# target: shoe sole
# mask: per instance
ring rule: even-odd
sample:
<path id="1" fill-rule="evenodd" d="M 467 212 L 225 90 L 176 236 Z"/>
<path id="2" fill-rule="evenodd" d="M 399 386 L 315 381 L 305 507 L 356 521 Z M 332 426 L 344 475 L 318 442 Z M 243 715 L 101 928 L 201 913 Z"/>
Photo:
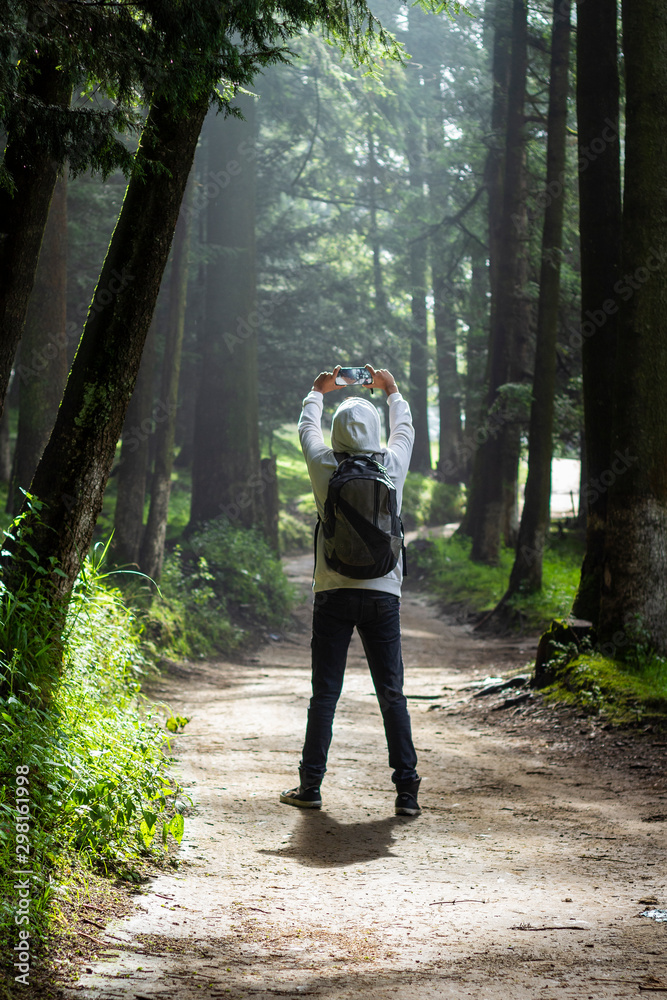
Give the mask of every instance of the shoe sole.
<path id="1" fill-rule="evenodd" d="M 421 808 L 415 809 L 398 807 L 394 810 L 396 815 L 416 816 L 421 813 Z"/>
<path id="2" fill-rule="evenodd" d="M 300 808 L 305 808 L 320 809 L 322 805 L 322 801 L 308 801 L 300 800 L 280 794 L 280 802 L 286 804 Z"/>

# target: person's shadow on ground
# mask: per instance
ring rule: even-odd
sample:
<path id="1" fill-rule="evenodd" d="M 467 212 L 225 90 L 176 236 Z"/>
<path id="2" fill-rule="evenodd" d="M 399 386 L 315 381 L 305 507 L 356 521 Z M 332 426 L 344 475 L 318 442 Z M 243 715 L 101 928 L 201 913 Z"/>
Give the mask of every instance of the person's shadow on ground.
<path id="1" fill-rule="evenodd" d="M 392 857 L 393 827 L 405 824 L 409 819 L 393 816 L 376 821 L 342 824 L 329 815 L 313 810 L 299 811 L 300 822 L 287 845 L 281 848 L 260 850 L 259 853 L 294 858 L 309 866 L 316 867 L 346 866 L 385 857 Z"/>

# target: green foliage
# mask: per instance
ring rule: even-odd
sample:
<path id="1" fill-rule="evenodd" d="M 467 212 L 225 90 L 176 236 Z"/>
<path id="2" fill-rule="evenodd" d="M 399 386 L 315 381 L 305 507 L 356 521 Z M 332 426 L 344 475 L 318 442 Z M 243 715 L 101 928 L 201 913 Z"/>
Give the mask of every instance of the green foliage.
<path id="1" fill-rule="evenodd" d="M 244 634 L 231 620 L 224 604 L 218 598 L 211 584 L 212 576 L 205 562 L 199 562 L 191 554 L 177 546 L 165 556 L 161 577 L 159 595 L 152 600 L 145 614 L 146 626 L 146 649 L 153 655 L 184 659 L 193 656 L 204 657 L 228 653 L 240 646 Z"/>
<path id="2" fill-rule="evenodd" d="M 409 472 L 404 486 L 401 516 L 406 532 L 422 526 L 447 524 L 460 520 L 462 511 L 462 499 L 458 487 L 446 485 L 419 473 Z"/>
<path id="3" fill-rule="evenodd" d="M 436 538 L 421 542 L 410 550 L 411 573 L 426 578 L 430 589 L 448 606 L 455 606 L 476 613 L 491 610 L 506 592 L 514 557 L 513 550 L 503 549 L 499 567 L 490 567 L 470 561 L 470 540 L 456 535 L 450 538 Z M 580 543 L 574 540 L 552 538 L 544 553 L 543 590 L 535 594 L 517 593 L 508 604 L 518 612 L 524 627 L 537 630 L 552 619 L 568 613 L 573 601 L 578 583 L 582 555 Z"/>
<path id="4" fill-rule="evenodd" d="M 542 688 L 548 700 L 565 702 L 575 706 L 587 713 L 602 716 L 615 723 L 624 724 L 649 721 L 661 727 L 667 727 L 667 658 L 657 655 L 650 642 L 650 635 L 638 620 L 617 632 L 607 641 L 595 643 L 593 633 L 578 638 L 572 634 L 566 621 L 553 621 L 543 640 L 547 658 L 542 670 L 542 682 L 549 685 Z"/>
<path id="5" fill-rule="evenodd" d="M 141 626 L 124 604 L 118 591 L 106 586 L 91 562 L 72 592 L 62 644 L 59 676 L 50 678 L 49 702 L 45 705 L 36 678 L 39 660 L 27 661 L 20 651 L 0 662 L 2 693 L 0 700 L 0 867 L 5 876 L 0 911 L 0 931 L 4 941 L 11 938 L 16 900 L 9 871 L 18 865 L 15 805 L 17 767 L 27 768 L 30 811 L 28 836 L 31 877 L 31 933 L 42 938 L 48 929 L 54 874 L 65 857 L 85 859 L 88 864 L 115 869 L 151 852 L 164 851 L 170 835 L 180 842 L 184 830 L 179 788 L 169 774 L 168 739 L 156 709 L 146 707 L 140 696 L 140 679 L 148 666 L 141 651 Z M 24 595 L 19 605 L 6 591 L 2 596 L 3 621 L 0 630 L 1 647 L 6 651 L 19 635 L 15 619 L 39 633 L 38 622 L 47 609 L 40 594 Z"/>
<path id="6" fill-rule="evenodd" d="M 314 543 L 313 536 L 315 520 L 313 515 L 308 523 L 303 517 L 296 516 L 282 509 L 279 513 L 279 541 L 281 552 L 285 554 L 312 550 Z"/>
<path id="7" fill-rule="evenodd" d="M 662 727 L 667 727 L 667 659 L 643 652 L 625 661 L 610 658 L 590 649 L 572 658 L 572 650 L 563 650 L 562 656 L 550 662 L 549 667 L 555 677 L 554 683 L 544 690 L 547 700 L 575 705 L 588 714 L 601 716 L 615 723 L 623 724 L 649 721 Z"/>
<path id="8" fill-rule="evenodd" d="M 223 606 L 246 612 L 246 616 L 263 627 L 272 628 L 284 623 L 293 599 L 293 591 L 284 574 L 279 560 L 271 551 L 260 530 L 237 528 L 223 517 L 207 524 L 203 530 L 190 538 L 190 546 L 199 564 L 210 572 L 210 584 Z"/>
<path id="9" fill-rule="evenodd" d="M 279 558 L 273 553 L 259 530 L 236 527 L 225 518 L 220 518 L 189 538 L 166 556 L 160 583 L 160 595 L 152 603 L 147 615 L 148 646 L 158 653 L 179 657 L 220 655 L 227 653 L 256 638 L 257 631 L 279 628 L 286 621 L 294 600 L 293 590 L 284 574 Z"/>

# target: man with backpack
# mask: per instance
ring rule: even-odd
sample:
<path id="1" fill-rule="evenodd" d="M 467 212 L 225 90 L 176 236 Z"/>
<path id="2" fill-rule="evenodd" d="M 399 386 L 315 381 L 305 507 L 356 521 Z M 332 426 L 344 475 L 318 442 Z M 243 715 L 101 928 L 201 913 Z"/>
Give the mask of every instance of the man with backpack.
<path id="1" fill-rule="evenodd" d="M 397 790 L 395 813 L 415 817 L 420 811 L 417 798 L 420 781 L 403 683 L 400 625 L 400 599 L 403 570 L 402 531 L 399 518 L 403 488 L 415 439 L 410 410 L 389 370 L 366 366 L 375 387 L 386 391 L 390 432 L 386 449 L 381 449 L 379 413 L 370 401 L 358 396 L 346 398 L 333 414 L 330 447 L 325 444 L 321 426 L 324 393 L 337 389 L 336 378 L 341 367 L 319 374 L 304 402 L 298 428 L 319 515 L 315 541 L 314 598 L 312 642 L 312 690 L 300 770 L 300 785 L 281 794 L 279 801 L 302 808 L 321 808 L 320 784 L 324 777 L 336 705 L 342 689 L 348 648 L 355 625 L 361 638 L 383 718 L 393 782 Z"/>

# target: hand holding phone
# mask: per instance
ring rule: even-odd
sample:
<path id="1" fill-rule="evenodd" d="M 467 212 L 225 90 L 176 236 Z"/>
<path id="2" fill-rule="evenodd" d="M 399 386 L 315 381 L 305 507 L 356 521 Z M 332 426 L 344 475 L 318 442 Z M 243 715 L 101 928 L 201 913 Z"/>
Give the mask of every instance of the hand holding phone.
<path id="1" fill-rule="evenodd" d="M 364 385 L 373 385 L 373 377 L 366 367 L 341 367 L 336 376 L 335 384 L 339 386 Z"/>

